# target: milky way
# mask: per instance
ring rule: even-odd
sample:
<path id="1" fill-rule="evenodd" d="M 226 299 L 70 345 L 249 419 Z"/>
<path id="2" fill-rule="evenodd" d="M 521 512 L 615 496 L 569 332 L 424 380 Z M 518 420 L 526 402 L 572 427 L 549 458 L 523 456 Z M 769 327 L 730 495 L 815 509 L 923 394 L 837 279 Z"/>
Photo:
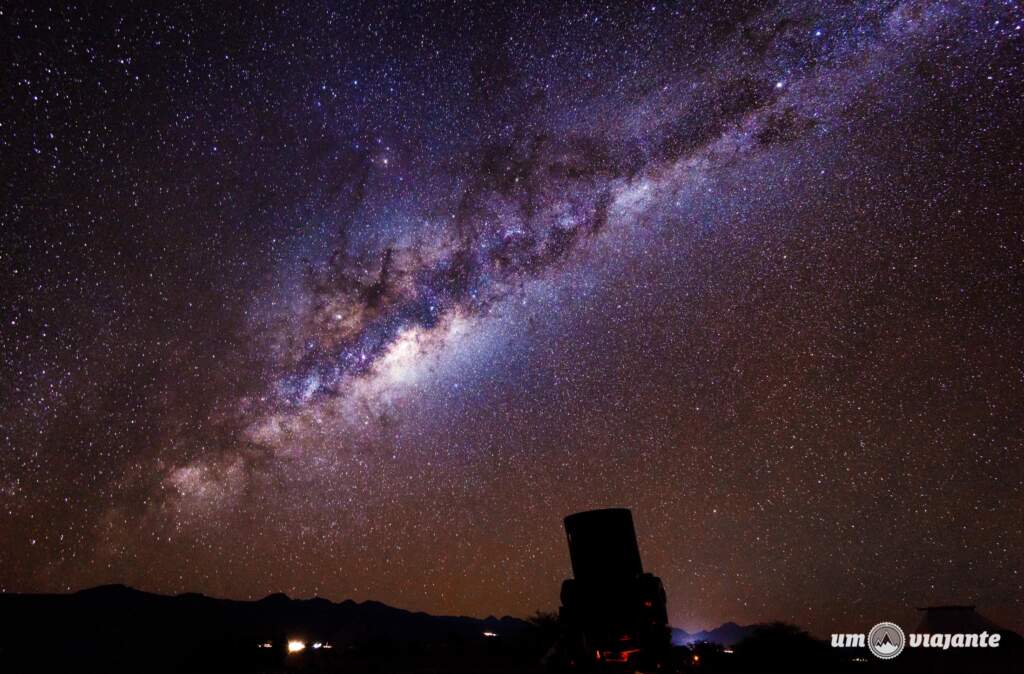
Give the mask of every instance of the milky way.
<path id="1" fill-rule="evenodd" d="M 969 602 L 1008 626 L 1024 627 L 1024 367 L 1022 347 L 1024 13 L 1013 3 L 921 2 L 794 3 L 492 4 L 302 5 L 90 13 L 30 4 L 3 9 L 4 67 L 0 424 L 0 590 L 63 591 L 118 581 L 155 591 L 257 597 L 270 593 L 378 600 L 430 612 L 522 615 L 556 606 L 560 580 L 570 574 L 560 518 L 574 510 L 613 505 L 633 507 L 646 566 L 666 581 L 672 623 L 688 628 L 783 618 L 818 632 L 913 618 L 916 605 Z"/>

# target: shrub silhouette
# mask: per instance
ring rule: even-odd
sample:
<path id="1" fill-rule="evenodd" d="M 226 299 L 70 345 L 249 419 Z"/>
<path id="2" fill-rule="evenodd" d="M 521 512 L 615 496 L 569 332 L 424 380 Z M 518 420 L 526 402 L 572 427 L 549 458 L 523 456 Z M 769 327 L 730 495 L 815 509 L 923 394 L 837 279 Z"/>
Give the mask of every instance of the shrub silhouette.
<path id="1" fill-rule="evenodd" d="M 828 644 L 815 638 L 797 626 L 782 622 L 775 622 L 757 626 L 751 634 L 736 645 L 734 649 L 738 663 L 744 672 L 825 672 L 834 670 L 839 663 L 835 654 Z"/>

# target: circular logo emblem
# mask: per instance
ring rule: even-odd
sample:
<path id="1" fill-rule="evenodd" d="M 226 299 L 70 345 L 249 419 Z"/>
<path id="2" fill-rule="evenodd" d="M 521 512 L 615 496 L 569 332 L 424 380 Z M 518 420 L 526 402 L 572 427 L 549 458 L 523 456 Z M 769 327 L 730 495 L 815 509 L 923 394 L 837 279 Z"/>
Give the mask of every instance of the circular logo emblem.
<path id="1" fill-rule="evenodd" d="M 868 634 L 867 645 L 872 654 L 881 659 L 892 659 L 901 653 L 905 645 L 905 637 L 901 628 L 896 624 L 889 622 L 882 622 L 875 625 Z"/>

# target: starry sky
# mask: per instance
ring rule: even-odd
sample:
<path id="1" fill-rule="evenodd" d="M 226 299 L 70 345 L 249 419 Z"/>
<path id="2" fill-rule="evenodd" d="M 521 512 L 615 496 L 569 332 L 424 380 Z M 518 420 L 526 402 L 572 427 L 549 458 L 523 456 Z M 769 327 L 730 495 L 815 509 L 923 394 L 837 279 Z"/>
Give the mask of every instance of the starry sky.
<path id="1" fill-rule="evenodd" d="M 206 3 L 176 8 L 6 2 L 0 10 L 0 549 L 0 590 L 54 592 L 120 581 L 149 591 L 257 598 L 272 592 L 377 601 L 437 613 L 524 615 L 557 607 L 560 580 L 571 575 L 561 518 L 576 509 L 632 507 L 646 567 L 666 582 L 672 624 L 688 629 L 783 618 L 817 632 L 861 630 L 882 619 L 916 623 L 915 606 L 967 602 L 1006 627 L 1024 627 L 1024 12 L 1018 2 L 917 1 L 786 2 L 596 2 Z"/>

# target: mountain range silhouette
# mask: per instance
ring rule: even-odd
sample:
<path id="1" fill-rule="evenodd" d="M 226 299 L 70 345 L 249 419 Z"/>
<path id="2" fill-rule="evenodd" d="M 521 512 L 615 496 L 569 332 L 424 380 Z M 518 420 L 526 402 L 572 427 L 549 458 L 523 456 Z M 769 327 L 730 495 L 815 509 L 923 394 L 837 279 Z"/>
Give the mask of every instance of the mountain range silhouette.
<path id="1" fill-rule="evenodd" d="M 702 642 L 716 643 L 725 646 L 732 646 L 751 634 L 758 625 L 741 626 L 734 622 L 729 621 L 716 628 L 709 630 L 703 630 L 691 633 L 678 628 L 672 628 L 672 643 L 676 645 L 687 645 Z"/>
<path id="2" fill-rule="evenodd" d="M 323 598 L 294 599 L 277 592 L 255 602 L 220 599 L 194 593 L 171 596 L 149 593 L 121 585 L 106 585 L 69 594 L 0 594 L 0 669 L 7 671 L 180 671 L 184 669 L 225 671 L 256 653 L 258 643 L 268 642 L 281 646 L 290 638 L 330 643 L 336 651 L 369 645 L 381 651 L 395 644 L 436 643 L 462 643 L 482 639 L 485 632 L 513 639 L 528 630 L 528 622 L 510 617 L 437 616 L 392 607 L 375 601 L 337 603 Z"/>

